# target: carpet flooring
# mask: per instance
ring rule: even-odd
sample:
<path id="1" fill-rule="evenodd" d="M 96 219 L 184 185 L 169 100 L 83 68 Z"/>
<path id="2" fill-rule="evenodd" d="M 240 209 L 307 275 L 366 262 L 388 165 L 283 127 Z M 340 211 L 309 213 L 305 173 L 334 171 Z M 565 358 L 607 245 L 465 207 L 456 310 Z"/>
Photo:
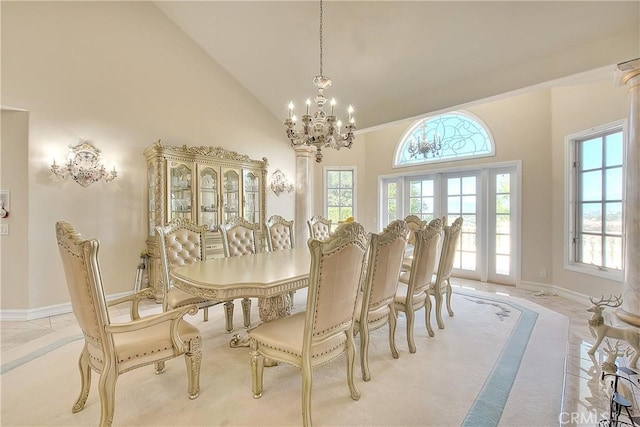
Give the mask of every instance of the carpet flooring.
<path id="1" fill-rule="evenodd" d="M 415 331 L 417 353 L 409 353 L 406 338 L 406 318 L 399 317 L 396 341 L 400 354 L 399 359 L 392 359 L 388 346 L 387 327 L 372 332 L 370 348 L 371 382 L 361 381 L 360 360 L 356 360 L 356 380 L 362 395 L 359 401 L 351 400 L 347 386 L 345 356 L 313 371 L 312 416 L 315 425 L 338 426 L 541 426 L 558 425 L 561 412 L 569 322 L 566 317 L 526 300 L 464 289 L 457 290 L 453 297 L 454 317 L 445 316 L 445 329 L 438 330 L 434 318 L 435 337 L 427 337 L 423 310 L 418 311 Z M 210 308 L 210 321 L 203 322 L 201 313 L 187 319 L 199 328 L 203 336 L 203 353 L 200 397 L 189 401 L 186 391 L 186 367 L 180 357 L 169 361 L 165 373 L 154 376 L 152 365 L 121 375 L 117 381 L 114 426 L 175 426 L 179 425 L 254 426 L 301 426 L 301 376 L 297 369 L 287 365 L 265 368 L 263 397 L 259 399 L 252 398 L 248 348 L 229 348 L 230 335 L 224 332 L 223 307 Z M 80 382 L 77 362 L 83 343 L 78 329 L 70 327 L 34 341 L 14 354 L 3 354 L 1 377 L 2 426 L 78 426 L 95 425 L 99 422 L 100 405 L 97 391 L 98 375 L 92 374 L 92 387 L 85 409 L 75 415 L 70 411 L 79 392 Z M 305 291 L 295 294 L 295 311 L 304 309 Z M 235 325 L 241 325 L 241 310 L 236 310 Z M 254 307 L 252 322 L 258 324 L 257 311 Z"/>

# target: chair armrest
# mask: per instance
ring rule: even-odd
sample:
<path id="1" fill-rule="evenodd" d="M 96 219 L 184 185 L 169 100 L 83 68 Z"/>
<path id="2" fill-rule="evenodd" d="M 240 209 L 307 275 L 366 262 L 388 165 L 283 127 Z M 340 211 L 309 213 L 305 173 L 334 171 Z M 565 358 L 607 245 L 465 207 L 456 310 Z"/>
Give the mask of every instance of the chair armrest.
<path id="1" fill-rule="evenodd" d="M 143 317 L 126 323 L 117 323 L 105 325 L 105 332 L 112 334 L 117 334 L 137 331 L 165 323 L 167 324 L 167 331 L 170 335 L 174 348 L 183 348 L 183 343 L 178 333 L 178 327 L 179 321 L 187 314 L 194 315 L 198 312 L 198 308 L 195 304 L 174 309 L 161 313 Z"/>
<path id="2" fill-rule="evenodd" d="M 126 302 L 131 302 L 130 314 L 131 320 L 135 320 L 140 319 L 139 308 L 139 304 L 140 300 L 153 298 L 153 289 L 147 288 L 138 292 L 125 296 L 118 298 L 112 300 L 107 303 L 108 307 L 112 307 Z"/>

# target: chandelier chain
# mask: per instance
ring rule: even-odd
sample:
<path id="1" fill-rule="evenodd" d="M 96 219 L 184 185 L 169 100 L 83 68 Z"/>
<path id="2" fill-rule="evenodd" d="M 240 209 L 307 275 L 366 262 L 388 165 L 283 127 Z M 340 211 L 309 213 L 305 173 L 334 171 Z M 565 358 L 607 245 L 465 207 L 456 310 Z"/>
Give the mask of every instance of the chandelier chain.
<path id="1" fill-rule="evenodd" d="M 322 0 L 320 0 L 320 21 L 319 30 L 320 52 L 320 75 L 323 76 L 323 4 Z"/>

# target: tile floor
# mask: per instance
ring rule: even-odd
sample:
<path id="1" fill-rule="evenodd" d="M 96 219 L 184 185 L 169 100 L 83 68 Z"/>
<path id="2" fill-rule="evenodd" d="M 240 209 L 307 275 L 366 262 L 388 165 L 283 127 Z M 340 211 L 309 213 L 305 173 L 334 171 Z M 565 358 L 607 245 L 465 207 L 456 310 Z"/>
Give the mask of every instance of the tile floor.
<path id="1" fill-rule="evenodd" d="M 512 287 L 459 279 L 453 279 L 454 289 L 467 287 L 483 291 L 513 296 L 531 301 L 568 317 L 570 321 L 569 341 L 567 345 L 567 353 L 565 377 L 565 390 L 563 404 L 563 412 L 559 415 L 558 426 L 597 425 L 600 420 L 606 417 L 608 409 L 608 397 L 600 380 L 601 366 L 605 359 L 604 343 L 594 356 L 590 356 L 586 353 L 594 342 L 588 327 L 588 320 L 591 314 L 587 312 L 588 305 L 578 303 L 556 295 L 542 294 Z M 13 349 L 18 349 L 31 341 L 60 330 L 78 326 L 72 313 L 63 315 L 22 322 L 0 321 L 0 351 L 4 353 Z M 160 306 L 152 301 L 143 304 L 143 311 L 160 311 Z M 633 406 L 638 409 L 640 401 L 640 391 L 634 387 L 630 387 L 635 389 Z M 627 358 L 619 358 L 617 362 L 618 366 L 625 366 Z M 631 375 L 630 378 L 637 382 L 640 375 Z M 636 409 L 632 416 L 640 415 L 640 410 Z"/>

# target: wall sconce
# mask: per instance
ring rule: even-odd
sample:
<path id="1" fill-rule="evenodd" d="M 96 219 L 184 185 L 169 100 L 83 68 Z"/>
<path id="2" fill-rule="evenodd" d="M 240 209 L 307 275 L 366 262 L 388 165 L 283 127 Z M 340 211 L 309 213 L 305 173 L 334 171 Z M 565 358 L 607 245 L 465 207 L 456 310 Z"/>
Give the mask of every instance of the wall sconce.
<path id="1" fill-rule="evenodd" d="M 55 175 L 63 179 L 70 177 L 81 186 L 85 187 L 91 184 L 102 180 L 108 182 L 116 178 L 117 174 L 114 166 L 113 170 L 108 173 L 101 161 L 101 152 L 89 141 L 81 141 L 78 145 L 69 147 L 69 155 L 66 164 L 62 166 L 56 165 L 55 158 L 51 167 L 51 172 Z"/>
<path id="2" fill-rule="evenodd" d="M 278 197 L 280 193 L 285 191 L 290 192 L 294 190 L 294 185 L 290 182 L 288 180 L 283 172 L 279 168 L 273 172 L 271 179 L 270 185 L 271 189 Z"/>

